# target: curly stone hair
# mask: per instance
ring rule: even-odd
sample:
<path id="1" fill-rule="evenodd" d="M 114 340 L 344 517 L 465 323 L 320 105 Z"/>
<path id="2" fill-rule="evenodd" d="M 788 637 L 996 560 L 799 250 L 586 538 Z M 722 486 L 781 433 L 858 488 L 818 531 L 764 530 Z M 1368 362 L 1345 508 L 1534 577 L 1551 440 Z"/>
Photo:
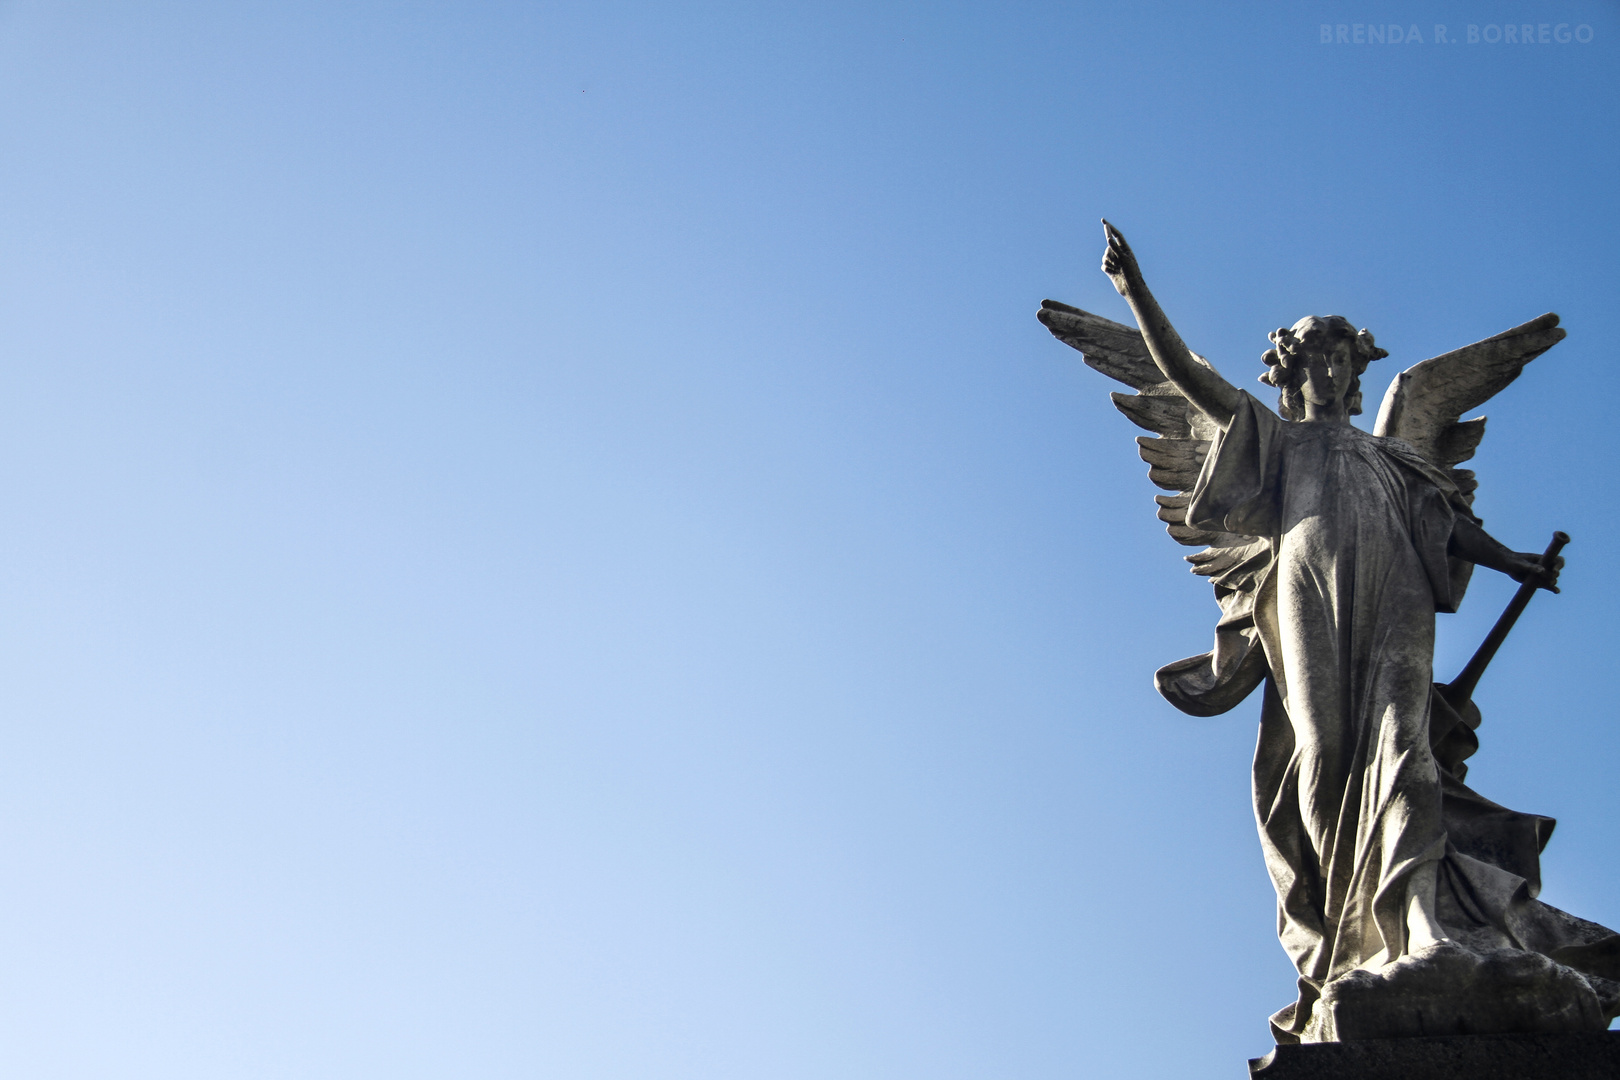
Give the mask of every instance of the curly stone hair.
<path id="1" fill-rule="evenodd" d="M 1305 419 L 1305 404 L 1300 385 L 1304 375 L 1304 357 L 1327 352 L 1340 340 L 1351 341 L 1354 378 L 1345 399 L 1349 414 L 1356 415 L 1363 411 L 1359 379 L 1371 361 L 1386 357 L 1390 353 L 1375 345 L 1373 335 L 1365 329 L 1357 331 L 1350 321 L 1341 316 L 1329 316 L 1308 316 L 1300 320 L 1291 328 L 1280 328 L 1268 335 L 1275 348 L 1266 351 L 1262 358 L 1269 369 L 1258 377 L 1260 381 L 1280 390 L 1279 412 L 1283 418 L 1293 421 Z"/>

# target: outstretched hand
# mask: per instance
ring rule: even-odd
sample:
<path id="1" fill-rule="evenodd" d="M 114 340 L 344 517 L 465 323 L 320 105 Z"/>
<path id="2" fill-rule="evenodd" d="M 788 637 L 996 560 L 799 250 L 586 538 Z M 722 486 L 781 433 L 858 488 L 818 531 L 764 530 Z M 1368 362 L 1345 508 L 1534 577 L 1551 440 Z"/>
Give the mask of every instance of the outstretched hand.
<path id="1" fill-rule="evenodd" d="M 1555 593 L 1560 591 L 1557 585 L 1560 572 L 1566 562 L 1562 556 L 1554 556 L 1550 566 L 1544 565 L 1542 554 L 1519 552 L 1514 554 L 1516 566 L 1509 571 L 1509 576 L 1522 584 L 1532 584 L 1541 589 L 1546 589 Z"/>
<path id="2" fill-rule="evenodd" d="M 1122 234 L 1103 218 L 1107 245 L 1102 264 L 1102 268 L 1122 296 L 1128 297 L 1132 288 L 1143 280 L 1134 254 Z"/>

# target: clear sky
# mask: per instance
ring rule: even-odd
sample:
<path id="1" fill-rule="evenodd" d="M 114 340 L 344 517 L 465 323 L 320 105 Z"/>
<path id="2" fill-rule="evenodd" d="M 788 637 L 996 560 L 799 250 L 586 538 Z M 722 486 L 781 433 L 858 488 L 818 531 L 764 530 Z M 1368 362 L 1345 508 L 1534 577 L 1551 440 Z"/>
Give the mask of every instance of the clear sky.
<path id="1" fill-rule="evenodd" d="M 1235 1077 L 1270 1044 L 1264 1018 L 1294 995 L 1247 797 L 1258 701 L 1208 721 L 1177 714 L 1151 690 L 1156 666 L 1207 649 L 1217 608 L 1152 515 L 1151 488 L 1104 379 L 1034 321 L 1043 296 L 1127 320 L 1099 265 L 1102 215 L 1122 227 L 1187 342 L 1253 390 L 1267 332 L 1309 313 L 1344 313 L 1393 353 L 1367 375 L 1368 401 L 1405 365 L 1556 310 L 1570 335 L 1490 405 L 1477 510 L 1517 549 L 1571 532 L 1564 594 L 1537 598 L 1479 691 L 1486 720 L 1470 779 L 1488 797 L 1561 820 L 1545 861 L 1545 900 L 1620 928 L 1620 635 L 1615 567 L 1620 8 L 1610 0 L 1483 2 L 771 4 L 147 2 L 0 5 L 0 1072 L 39 1079 L 952 1080 Z M 1513 590 L 1482 571 L 1461 614 L 1441 619 L 1440 676 L 1460 667 Z M 1384 26 L 1384 44 L 1321 41 L 1338 24 Z M 1507 44 L 1503 24 L 1549 32 Z"/>

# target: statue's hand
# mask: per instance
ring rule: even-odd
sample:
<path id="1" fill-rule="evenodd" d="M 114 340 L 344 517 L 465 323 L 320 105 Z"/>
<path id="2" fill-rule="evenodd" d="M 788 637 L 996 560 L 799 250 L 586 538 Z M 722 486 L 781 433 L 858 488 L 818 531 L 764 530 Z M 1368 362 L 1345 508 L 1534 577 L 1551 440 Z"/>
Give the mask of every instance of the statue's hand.
<path id="1" fill-rule="evenodd" d="M 1543 566 L 1543 557 L 1539 553 L 1514 553 L 1514 566 L 1508 571 L 1510 577 L 1522 584 L 1527 583 L 1556 593 L 1560 591 L 1557 586 L 1559 574 L 1565 562 L 1562 556 L 1555 556 L 1550 567 Z"/>
<path id="2" fill-rule="evenodd" d="M 1121 233 L 1104 219 L 1103 223 L 1107 240 L 1107 246 L 1101 267 L 1109 277 L 1120 294 L 1128 298 L 1133 288 L 1141 283 L 1142 279 L 1140 270 L 1134 255 Z"/>

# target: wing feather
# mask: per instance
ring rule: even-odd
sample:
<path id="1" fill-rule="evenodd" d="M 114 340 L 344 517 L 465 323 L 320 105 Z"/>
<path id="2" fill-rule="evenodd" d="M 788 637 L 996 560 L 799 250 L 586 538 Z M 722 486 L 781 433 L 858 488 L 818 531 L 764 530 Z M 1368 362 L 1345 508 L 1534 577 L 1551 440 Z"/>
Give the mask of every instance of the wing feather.
<path id="1" fill-rule="evenodd" d="M 1055 337 L 1081 352 L 1087 365 L 1139 391 L 1166 385 L 1164 377 L 1153 360 L 1139 331 L 1074 307 L 1045 299 L 1037 316 Z"/>
<path id="2" fill-rule="evenodd" d="M 1116 407 L 1134 423 L 1145 429 L 1167 437 L 1186 438 L 1192 433 L 1188 416 L 1189 404 L 1184 397 L 1165 395 L 1125 394 L 1113 392 L 1110 397 Z"/>
<path id="3" fill-rule="evenodd" d="M 1149 465 L 1149 479 L 1162 489 L 1179 492 L 1192 492 L 1211 444 L 1206 440 L 1167 438 L 1138 437 L 1139 454 Z"/>
<path id="4" fill-rule="evenodd" d="M 1436 460 L 1444 465 L 1455 465 L 1470 460 L 1475 454 L 1485 432 L 1486 420 L 1482 417 L 1471 420 L 1455 422 L 1442 430 L 1436 441 Z"/>
<path id="5" fill-rule="evenodd" d="M 1173 524 L 1185 524 L 1185 520 L 1187 508 L 1190 503 L 1190 496 L 1184 493 L 1175 495 L 1154 495 L 1154 502 L 1160 506 L 1156 516 L 1161 520 Z"/>

